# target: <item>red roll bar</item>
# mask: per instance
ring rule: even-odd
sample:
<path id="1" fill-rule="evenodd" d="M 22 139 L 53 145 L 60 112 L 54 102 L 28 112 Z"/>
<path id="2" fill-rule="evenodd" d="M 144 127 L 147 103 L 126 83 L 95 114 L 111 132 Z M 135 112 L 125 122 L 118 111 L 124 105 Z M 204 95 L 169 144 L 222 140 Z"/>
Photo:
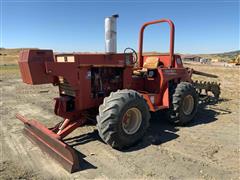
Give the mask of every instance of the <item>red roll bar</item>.
<path id="1" fill-rule="evenodd" d="M 167 22 L 169 24 L 170 28 L 170 52 L 171 66 L 173 66 L 174 57 L 173 59 L 174 51 L 174 30 L 175 30 L 173 22 L 169 19 L 160 19 L 162 20 L 157 20 L 149 22 L 146 23 L 142 25 L 139 36 L 139 67 L 143 67 L 143 57 L 142 53 L 143 49 L 143 38 L 145 27 L 149 25 L 160 23 Z"/>

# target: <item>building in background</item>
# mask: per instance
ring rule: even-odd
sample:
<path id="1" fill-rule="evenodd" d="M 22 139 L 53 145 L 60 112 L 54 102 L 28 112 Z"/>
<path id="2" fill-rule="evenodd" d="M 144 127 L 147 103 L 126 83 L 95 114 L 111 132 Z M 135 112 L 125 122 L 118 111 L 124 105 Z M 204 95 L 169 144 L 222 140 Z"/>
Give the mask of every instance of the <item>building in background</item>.
<path id="1" fill-rule="evenodd" d="M 183 61 L 189 61 L 200 62 L 201 57 L 200 56 L 192 55 L 183 55 L 182 57 Z"/>

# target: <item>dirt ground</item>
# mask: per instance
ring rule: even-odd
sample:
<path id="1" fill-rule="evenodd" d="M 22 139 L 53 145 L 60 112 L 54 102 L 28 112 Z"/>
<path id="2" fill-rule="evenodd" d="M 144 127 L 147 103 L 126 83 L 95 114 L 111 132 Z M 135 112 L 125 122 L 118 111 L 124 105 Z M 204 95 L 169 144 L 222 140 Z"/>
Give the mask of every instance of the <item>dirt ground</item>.
<path id="1" fill-rule="evenodd" d="M 201 106 L 193 122 L 184 127 L 175 127 L 169 124 L 162 113 L 154 114 L 151 120 L 151 125 L 143 139 L 140 143 L 123 152 L 115 150 L 101 141 L 96 130 L 95 126 L 86 126 L 75 131 L 72 135 L 75 139 L 74 144 L 74 148 L 82 153 L 83 159 L 81 165 L 82 170 L 72 174 L 67 173 L 62 167 L 50 158 L 37 147 L 30 142 L 22 133 L 23 124 L 15 118 L 15 114 L 19 112 L 31 118 L 35 118 L 47 125 L 52 125 L 61 119 L 55 116 L 53 112 L 54 103 L 53 99 L 57 94 L 57 88 L 50 85 L 31 86 L 22 83 L 17 69 L 13 67 L 1 69 L 1 75 L 0 79 L 1 89 L 1 127 L 1 137 L 0 179 L 169 179 L 173 180 L 178 179 L 240 179 L 240 116 L 239 112 L 240 72 L 239 68 L 225 67 L 205 65 L 191 65 L 197 70 L 212 73 L 220 76 L 217 80 L 221 83 L 222 92 L 220 102 L 214 105 Z"/>

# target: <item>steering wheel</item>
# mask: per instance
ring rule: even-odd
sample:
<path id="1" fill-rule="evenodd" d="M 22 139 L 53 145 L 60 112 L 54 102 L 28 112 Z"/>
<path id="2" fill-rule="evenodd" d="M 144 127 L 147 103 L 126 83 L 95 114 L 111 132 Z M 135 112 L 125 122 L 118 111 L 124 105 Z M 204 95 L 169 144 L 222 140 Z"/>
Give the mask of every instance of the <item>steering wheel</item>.
<path id="1" fill-rule="evenodd" d="M 131 51 L 128 53 L 132 52 L 130 53 L 134 54 L 133 59 L 133 64 L 136 64 L 138 61 L 138 56 L 136 51 L 132 48 L 128 47 L 129 48 L 125 48 L 124 53 L 125 54 L 128 52 L 126 51 Z"/>

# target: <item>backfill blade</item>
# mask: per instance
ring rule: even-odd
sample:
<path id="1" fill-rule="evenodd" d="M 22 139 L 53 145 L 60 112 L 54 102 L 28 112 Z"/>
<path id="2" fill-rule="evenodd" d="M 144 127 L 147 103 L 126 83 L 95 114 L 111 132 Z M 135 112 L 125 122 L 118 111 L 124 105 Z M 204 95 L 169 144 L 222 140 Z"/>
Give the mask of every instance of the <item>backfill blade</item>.
<path id="1" fill-rule="evenodd" d="M 32 141 L 36 143 L 43 151 L 47 153 L 53 158 L 61 164 L 67 171 L 71 173 L 76 171 L 80 169 L 79 163 L 78 152 L 74 149 L 60 140 L 58 139 L 58 135 L 54 133 L 50 130 L 37 121 L 35 120 L 29 120 L 25 119 L 24 122 L 25 127 L 24 128 L 24 134 Z M 25 117 L 17 115 L 17 119 L 24 118 Z"/>

